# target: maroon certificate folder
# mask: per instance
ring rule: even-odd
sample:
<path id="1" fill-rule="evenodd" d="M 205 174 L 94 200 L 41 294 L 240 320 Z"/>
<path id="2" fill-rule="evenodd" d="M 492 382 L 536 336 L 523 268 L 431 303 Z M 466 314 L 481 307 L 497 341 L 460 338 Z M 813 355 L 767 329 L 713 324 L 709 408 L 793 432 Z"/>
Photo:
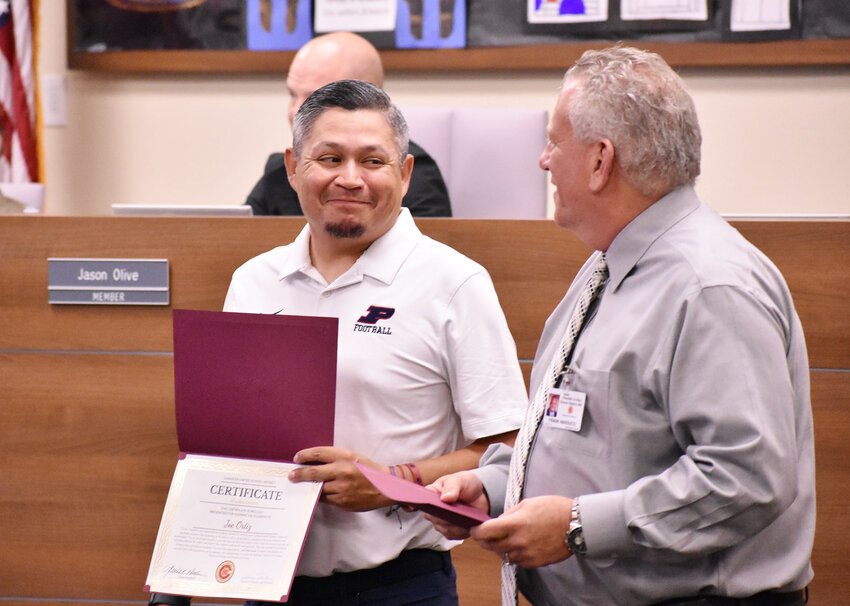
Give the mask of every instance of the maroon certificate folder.
<path id="1" fill-rule="evenodd" d="M 175 400 L 178 441 L 181 452 L 290 462 L 296 452 L 307 447 L 333 445 L 333 436 L 338 320 L 334 318 L 252 314 L 178 309 L 173 311 Z"/>
<path id="2" fill-rule="evenodd" d="M 146 591 L 210 597 L 286 601 L 321 491 L 321 482 L 291 483 L 288 478 L 295 452 L 305 448 L 333 444 L 334 413 L 338 320 L 334 318 L 264 315 L 203 311 L 177 310 L 173 311 L 176 422 L 180 455 L 166 502 L 146 582 Z"/>

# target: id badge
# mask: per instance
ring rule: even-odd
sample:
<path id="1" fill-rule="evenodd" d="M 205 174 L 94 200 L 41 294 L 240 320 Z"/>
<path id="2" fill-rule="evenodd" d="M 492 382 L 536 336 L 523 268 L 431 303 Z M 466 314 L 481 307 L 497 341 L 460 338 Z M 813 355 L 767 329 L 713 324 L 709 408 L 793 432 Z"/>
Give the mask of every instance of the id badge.
<path id="1" fill-rule="evenodd" d="M 566 387 L 551 388 L 543 420 L 544 424 L 554 428 L 577 432 L 581 429 L 586 399 L 586 394 Z"/>

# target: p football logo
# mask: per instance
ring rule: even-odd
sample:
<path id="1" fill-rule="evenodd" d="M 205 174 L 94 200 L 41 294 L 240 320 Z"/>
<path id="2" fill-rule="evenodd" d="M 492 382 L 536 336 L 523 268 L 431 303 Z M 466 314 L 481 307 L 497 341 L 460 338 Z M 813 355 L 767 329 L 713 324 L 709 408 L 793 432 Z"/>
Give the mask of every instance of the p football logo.
<path id="1" fill-rule="evenodd" d="M 395 308 L 382 307 L 373 305 L 368 307 L 367 314 L 360 317 L 354 325 L 354 332 L 388 335 L 392 335 L 392 331 L 390 326 L 377 326 L 377 323 L 382 320 L 389 320 L 395 313 Z"/>
<path id="2" fill-rule="evenodd" d="M 370 324 L 374 325 L 380 320 L 386 320 L 392 317 L 395 312 L 394 308 L 381 307 L 372 305 L 368 309 L 368 314 L 360 317 L 357 321 L 359 323 Z"/>

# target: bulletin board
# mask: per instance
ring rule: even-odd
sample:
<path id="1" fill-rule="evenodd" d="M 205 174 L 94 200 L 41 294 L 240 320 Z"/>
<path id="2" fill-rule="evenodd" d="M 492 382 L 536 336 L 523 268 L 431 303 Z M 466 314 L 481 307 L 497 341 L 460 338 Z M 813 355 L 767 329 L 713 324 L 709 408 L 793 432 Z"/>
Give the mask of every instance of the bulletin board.
<path id="1" fill-rule="evenodd" d="M 399 32 L 360 32 L 380 49 L 386 70 L 410 71 L 519 70 L 563 69 L 588 48 L 601 48 L 620 40 L 660 53 L 671 65 L 712 67 L 743 66 L 850 65 L 850 0 L 791 0 L 789 27 L 775 30 L 740 31 L 732 27 L 732 0 L 708 0 L 706 20 L 647 19 L 637 20 L 624 18 L 629 0 L 569 0 L 576 3 L 606 1 L 608 14 L 603 22 L 529 23 L 529 0 L 398 0 Z M 313 35 L 310 0 L 67 0 L 68 24 L 68 66 L 73 69 L 125 72 L 281 72 L 287 70 L 296 49 Z M 264 47 L 256 32 L 263 19 L 265 28 L 284 27 L 293 34 L 289 47 L 274 44 Z M 428 22 L 439 13 L 446 31 L 432 36 L 443 38 L 444 47 L 430 48 L 421 41 L 437 29 Z M 411 15 L 418 10 L 424 17 L 426 34 L 418 32 L 419 47 Z M 132 10 L 135 5 L 157 4 L 169 4 L 173 10 Z M 530 0 L 555 3 L 568 0 Z M 691 0 L 668 0 L 672 4 Z"/>

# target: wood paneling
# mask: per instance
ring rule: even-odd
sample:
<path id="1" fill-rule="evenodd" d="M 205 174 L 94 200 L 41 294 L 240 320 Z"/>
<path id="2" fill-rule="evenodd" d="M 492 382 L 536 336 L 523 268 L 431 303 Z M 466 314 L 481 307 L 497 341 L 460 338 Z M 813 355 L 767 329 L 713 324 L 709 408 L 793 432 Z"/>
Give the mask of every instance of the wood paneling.
<path id="1" fill-rule="evenodd" d="M 816 463 L 817 525 L 812 561 L 815 577 L 810 587 L 812 604 L 825 605 L 846 603 L 848 594 L 846 569 L 850 556 L 850 489 L 850 409 L 850 369 L 839 372 L 812 371 L 812 398 L 814 417 Z"/>
<path id="2" fill-rule="evenodd" d="M 293 239 L 304 220 L 279 218 L 245 219 L 0 217 L 0 405 L 0 462 L 7 482 L 0 494 L 0 606 L 55 606 L 58 600 L 79 600 L 93 605 L 146 600 L 143 585 L 177 454 L 174 419 L 171 308 L 220 309 L 232 270 L 253 255 Z M 791 286 L 805 328 L 813 367 L 838 370 L 811 372 L 817 455 L 818 529 L 813 557 L 816 576 L 812 586 L 813 603 L 839 604 L 846 594 L 844 567 L 850 553 L 850 466 L 850 319 L 846 312 L 850 294 L 850 222 L 740 222 L 735 225 L 777 263 Z M 486 221 L 430 219 L 417 221 L 425 232 L 480 261 L 491 272 L 523 360 L 531 359 L 544 320 L 589 252 L 567 232 L 546 221 Z M 47 302 L 47 257 L 168 258 L 171 263 L 172 306 L 159 308 L 128 307 L 50 306 Z M 463 606 L 497 604 L 499 560 L 470 541 L 454 552 Z M 525 361 L 521 366 L 527 383 L 531 364 Z"/>
<path id="3" fill-rule="evenodd" d="M 452 550 L 452 559 L 456 570 L 458 591 L 460 606 L 494 606 L 500 604 L 501 594 L 500 577 L 501 561 L 495 553 L 480 548 L 473 539 L 468 539 Z M 530 603 L 520 594 L 519 606 L 526 606 Z"/>
<path id="4" fill-rule="evenodd" d="M 291 240 L 304 224 L 300 218 L 217 218 L 5 217 L 0 220 L 0 293 L 0 314 L 8 327 L 0 333 L 0 349 L 143 351 L 171 351 L 170 307 L 50 306 L 47 302 L 47 257 L 169 258 L 171 275 L 171 308 L 220 309 L 233 270 L 250 257 Z M 545 318 L 558 302 L 590 251 L 571 234 L 548 221 L 523 221 L 418 219 L 422 231 L 479 261 L 490 271 L 522 359 L 532 359 Z M 845 310 L 850 296 L 850 231 L 850 222 L 804 222 L 741 221 L 733 223 L 774 260 L 789 281 L 806 333 L 812 367 L 840 368 L 850 355 L 850 317 Z"/>
<path id="5" fill-rule="evenodd" d="M 87 599 L 144 599 L 143 587 L 161 515 L 178 454 L 174 416 L 172 356 L 119 354 L 27 354 L 0 354 L 0 383 L 4 410 L 0 422 L 0 466 L 4 471 L 4 490 L 0 496 L 0 519 L 5 520 L 0 539 L 0 592 L 5 596 Z"/>
<path id="6" fill-rule="evenodd" d="M 292 218 L 234 219 L 7 217 L 0 220 L 0 258 L 5 259 L 0 271 L 0 291 L 9 294 L 0 300 L 0 314 L 8 320 L 8 329 L 0 332 L 0 349 L 140 351 L 171 351 L 170 307 L 54 306 L 47 304 L 47 257 L 166 258 L 170 260 L 171 284 L 171 308 L 220 309 L 234 268 L 256 254 L 292 240 L 305 222 Z M 491 272 L 517 342 L 520 358 L 532 357 L 545 318 L 566 290 L 571 278 L 589 252 L 566 231 L 553 227 L 549 221 L 477 221 L 435 219 L 419 221 L 426 233 L 461 250 L 487 267 Z"/>
<path id="7" fill-rule="evenodd" d="M 167 218 L 4 217 L 0 222 L 0 292 L 4 293 L 0 306 L 8 327 L 0 333 L 0 349 L 143 351 L 171 351 L 171 308 L 221 309 L 233 269 L 255 254 L 292 239 L 305 222 L 296 218 L 277 221 L 210 218 L 184 221 Z M 52 306 L 47 303 L 47 261 L 48 257 L 97 258 L 167 258 L 170 262 L 171 307 Z"/>
<path id="8" fill-rule="evenodd" d="M 173 414 L 171 356 L 116 354 L 9 354 L 0 356 L 0 379 L 4 392 L 2 468 L 7 471 L 7 483 L 0 500 L 0 519 L 16 521 L 4 529 L 0 559 L 0 585 L 3 595 L 49 598 L 59 596 L 76 599 L 143 600 L 142 587 L 177 453 Z M 816 423 L 818 506 L 818 531 L 813 555 L 816 577 L 811 588 L 819 603 L 831 603 L 824 597 L 842 595 L 850 532 L 845 522 L 850 513 L 850 473 L 846 464 L 850 451 L 850 372 L 812 372 L 812 392 Z M 482 606 L 497 603 L 499 570 L 498 559 L 469 541 L 454 552 L 463 605 Z M 35 583 L 34 571 L 48 566 L 53 573 Z"/>

